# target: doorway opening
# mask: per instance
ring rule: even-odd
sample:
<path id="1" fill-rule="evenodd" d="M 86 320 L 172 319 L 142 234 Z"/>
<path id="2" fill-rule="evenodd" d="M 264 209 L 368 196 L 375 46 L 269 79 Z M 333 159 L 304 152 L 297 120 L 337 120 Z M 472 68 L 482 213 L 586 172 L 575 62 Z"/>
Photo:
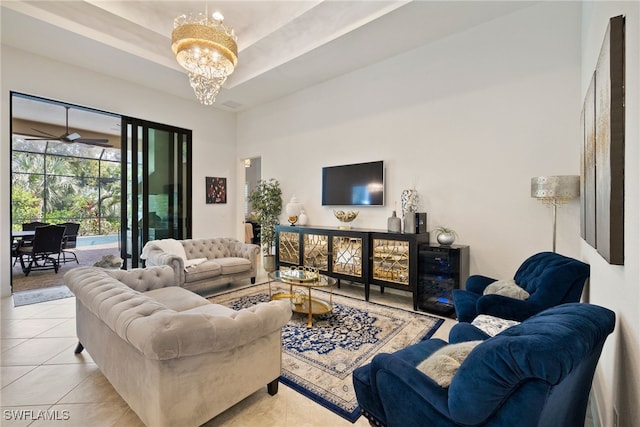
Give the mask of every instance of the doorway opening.
<path id="1" fill-rule="evenodd" d="M 77 266 L 99 264 L 104 267 L 125 269 L 138 266 L 141 249 L 148 240 L 170 237 L 182 239 L 191 237 L 191 131 L 34 96 L 11 92 L 11 190 L 10 194 L 12 250 L 10 259 L 12 271 L 11 288 L 13 292 L 61 285 L 64 272 Z M 35 237 L 35 230 L 26 230 L 43 224 L 64 225 L 66 230 L 79 230 L 72 236 L 65 231 L 61 246 L 64 256 L 54 255 L 59 270 L 24 269 L 22 264 L 30 258 L 28 245 Z"/>
<path id="2" fill-rule="evenodd" d="M 258 182 L 261 178 L 261 157 L 254 157 L 241 160 L 245 171 L 244 175 L 243 204 L 243 208 L 245 227 L 245 242 L 260 245 L 260 225 L 257 221 L 257 216 L 249 201 L 249 196 L 257 186 Z"/>

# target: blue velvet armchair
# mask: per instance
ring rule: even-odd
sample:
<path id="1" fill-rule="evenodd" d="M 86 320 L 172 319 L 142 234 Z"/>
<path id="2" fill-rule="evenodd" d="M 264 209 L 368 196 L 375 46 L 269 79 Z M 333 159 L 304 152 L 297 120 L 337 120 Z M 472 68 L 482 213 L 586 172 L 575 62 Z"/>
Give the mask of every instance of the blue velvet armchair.
<path id="1" fill-rule="evenodd" d="M 418 426 L 441 427 L 462 426 L 583 427 L 593 375 L 606 338 L 614 330 L 615 314 L 606 308 L 588 304 L 572 303 L 551 308 L 531 317 L 525 321 L 481 342 L 468 355 L 452 378 L 449 388 L 442 387 L 415 367 L 423 360 L 448 343 L 438 339 L 426 340 L 391 354 L 377 354 L 370 363 L 354 371 L 353 378 L 356 395 L 363 414 L 375 425 L 394 427 Z"/>
<path id="2" fill-rule="evenodd" d="M 473 275 L 468 278 L 465 285 L 465 290 L 457 289 L 453 291 L 453 301 L 457 317 L 460 322 L 471 322 L 478 314 L 486 314 L 501 318 L 522 321 L 531 316 L 553 306 L 573 302 L 579 302 L 586 281 L 590 273 L 589 265 L 575 259 L 551 252 L 543 252 L 534 255 L 524 261 L 517 271 L 514 277 L 515 283 L 530 294 L 529 299 L 521 300 L 495 294 L 483 295 L 485 288 L 497 280 L 481 275 Z"/>

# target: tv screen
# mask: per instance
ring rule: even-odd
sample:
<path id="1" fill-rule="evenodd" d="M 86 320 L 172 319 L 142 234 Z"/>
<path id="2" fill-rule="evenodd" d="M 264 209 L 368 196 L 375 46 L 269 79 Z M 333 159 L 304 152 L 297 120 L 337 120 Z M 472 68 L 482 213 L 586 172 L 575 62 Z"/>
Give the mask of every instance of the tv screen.
<path id="1" fill-rule="evenodd" d="M 322 205 L 345 205 L 368 206 L 384 206 L 384 168 L 383 161 L 372 162 L 337 166 L 327 167 L 323 167 L 322 180 Z"/>

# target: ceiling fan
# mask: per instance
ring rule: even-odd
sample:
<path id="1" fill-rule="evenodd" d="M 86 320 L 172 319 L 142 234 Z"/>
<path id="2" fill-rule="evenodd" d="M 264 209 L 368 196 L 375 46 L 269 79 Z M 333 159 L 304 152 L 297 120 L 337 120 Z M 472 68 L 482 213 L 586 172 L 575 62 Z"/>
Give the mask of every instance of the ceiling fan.
<path id="1" fill-rule="evenodd" d="M 99 139 L 82 138 L 80 134 L 76 132 L 69 133 L 69 107 L 65 107 L 66 111 L 66 128 L 65 133 L 59 136 L 56 136 L 38 129 L 32 128 L 35 131 L 47 136 L 49 137 L 33 138 L 25 138 L 25 141 L 30 140 L 57 140 L 66 143 L 80 143 L 104 147 L 112 147 L 107 138 Z"/>

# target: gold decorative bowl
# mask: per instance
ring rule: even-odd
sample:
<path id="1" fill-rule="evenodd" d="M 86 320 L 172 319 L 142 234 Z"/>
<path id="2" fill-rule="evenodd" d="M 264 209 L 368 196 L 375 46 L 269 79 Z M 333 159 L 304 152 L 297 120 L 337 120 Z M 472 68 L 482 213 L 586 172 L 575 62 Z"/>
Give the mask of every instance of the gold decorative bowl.
<path id="1" fill-rule="evenodd" d="M 333 212 L 335 217 L 344 225 L 340 227 L 349 228 L 349 223 L 353 221 L 357 216 L 359 212 L 360 211 L 354 210 L 345 211 L 341 210 L 334 210 Z"/>

